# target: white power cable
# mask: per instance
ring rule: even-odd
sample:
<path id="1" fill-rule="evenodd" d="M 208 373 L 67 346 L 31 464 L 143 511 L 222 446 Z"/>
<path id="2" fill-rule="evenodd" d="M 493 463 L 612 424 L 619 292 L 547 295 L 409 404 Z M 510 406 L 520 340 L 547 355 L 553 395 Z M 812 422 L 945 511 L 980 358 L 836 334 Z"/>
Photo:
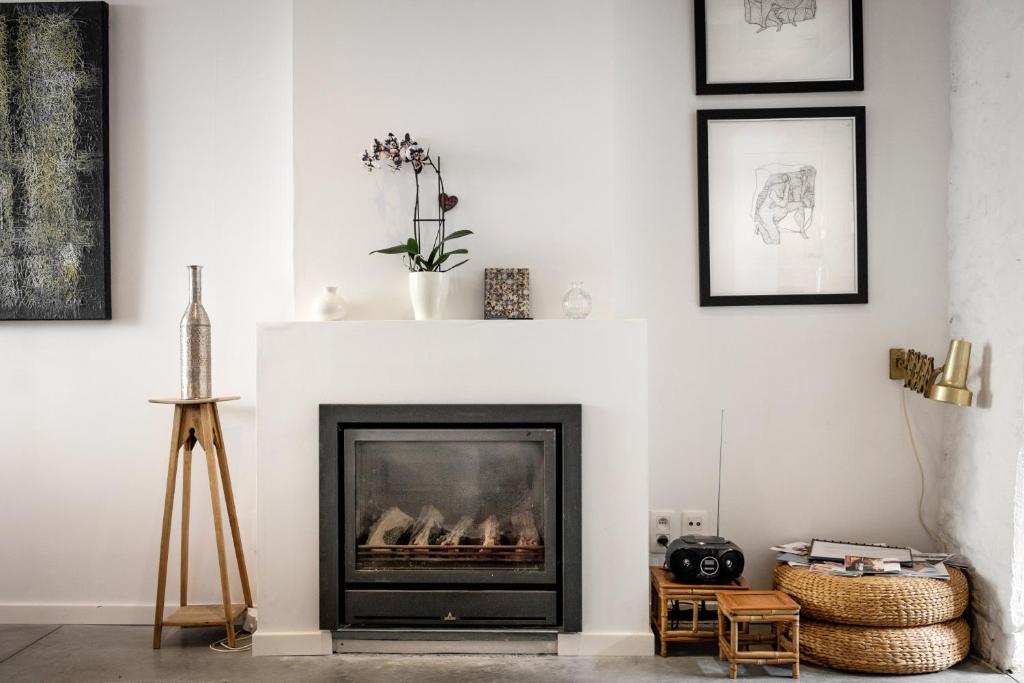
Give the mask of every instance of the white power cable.
<path id="1" fill-rule="evenodd" d="M 236 647 L 229 646 L 227 637 L 210 644 L 209 648 L 215 652 L 222 653 L 244 652 L 252 649 L 252 634 L 245 633 L 242 631 L 236 631 L 235 635 Z"/>
<path id="2" fill-rule="evenodd" d="M 926 479 L 923 464 L 917 446 L 910 420 L 907 407 L 906 396 L 907 391 L 905 387 L 901 387 L 901 399 L 902 411 L 908 434 L 913 454 L 918 467 L 920 478 L 920 493 L 917 510 L 918 519 L 920 524 L 934 543 L 938 546 L 942 545 L 939 539 L 932 531 L 926 523 L 924 517 L 924 504 L 926 492 Z"/>

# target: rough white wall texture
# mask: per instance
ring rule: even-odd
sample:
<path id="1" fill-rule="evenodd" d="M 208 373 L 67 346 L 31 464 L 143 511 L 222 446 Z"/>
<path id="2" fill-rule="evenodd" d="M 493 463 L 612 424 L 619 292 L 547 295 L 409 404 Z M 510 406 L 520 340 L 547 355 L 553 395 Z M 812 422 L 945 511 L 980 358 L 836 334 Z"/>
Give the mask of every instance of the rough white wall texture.
<path id="1" fill-rule="evenodd" d="M 1021 458 L 1024 447 L 1024 307 L 1024 240 L 1019 203 L 1024 177 L 1024 88 L 1020 82 L 1024 75 L 1024 4 L 1016 0 L 953 0 L 951 7 L 951 56 L 952 72 L 949 224 L 950 238 L 950 307 L 952 334 L 974 342 L 970 383 L 976 391 L 976 407 L 952 412 L 946 424 L 947 489 L 941 514 L 942 529 L 951 546 L 964 552 L 973 565 L 974 642 L 980 654 L 1002 668 L 1024 666 L 1024 616 L 1021 587 L 1024 561 L 1021 556 L 1024 515 L 1022 508 Z"/>

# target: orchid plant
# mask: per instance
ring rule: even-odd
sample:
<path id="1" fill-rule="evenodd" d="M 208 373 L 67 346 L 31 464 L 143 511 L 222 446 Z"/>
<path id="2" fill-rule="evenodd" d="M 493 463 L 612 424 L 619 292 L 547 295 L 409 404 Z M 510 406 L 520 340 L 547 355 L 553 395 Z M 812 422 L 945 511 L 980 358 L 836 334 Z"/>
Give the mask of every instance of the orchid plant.
<path id="1" fill-rule="evenodd" d="M 370 254 L 401 254 L 409 272 L 447 272 L 467 262 L 468 257 L 451 265 L 450 260 L 453 256 L 467 255 L 469 250 L 462 248 L 448 249 L 448 242 L 473 234 L 472 230 L 464 229 L 447 233 L 445 227 L 445 214 L 457 205 L 458 197 L 446 193 L 441 172 L 440 158 L 432 159 L 428 150 L 424 149 L 407 133 L 400 139 L 391 132 L 382 140 L 374 139 L 372 150 L 364 150 L 362 161 L 370 173 L 387 165 L 394 172 L 399 172 L 406 164 L 413 169 L 416 186 L 416 196 L 413 220 L 413 234 L 405 243 L 382 249 L 374 250 Z M 438 218 L 420 218 L 420 174 L 428 167 L 433 170 L 437 178 L 437 196 Z M 437 223 L 437 228 L 429 251 L 424 255 L 424 245 L 421 228 L 422 223 Z"/>

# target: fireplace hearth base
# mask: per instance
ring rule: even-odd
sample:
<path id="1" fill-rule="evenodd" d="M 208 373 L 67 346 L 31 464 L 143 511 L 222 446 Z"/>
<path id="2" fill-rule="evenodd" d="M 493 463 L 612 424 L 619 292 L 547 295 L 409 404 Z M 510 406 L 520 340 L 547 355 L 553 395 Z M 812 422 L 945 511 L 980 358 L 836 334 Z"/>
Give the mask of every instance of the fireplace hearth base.
<path id="1" fill-rule="evenodd" d="M 449 629 L 445 630 L 427 629 L 379 629 L 350 627 L 332 632 L 333 652 L 341 654 L 367 653 L 376 654 L 557 654 L 558 632 L 553 629 Z"/>

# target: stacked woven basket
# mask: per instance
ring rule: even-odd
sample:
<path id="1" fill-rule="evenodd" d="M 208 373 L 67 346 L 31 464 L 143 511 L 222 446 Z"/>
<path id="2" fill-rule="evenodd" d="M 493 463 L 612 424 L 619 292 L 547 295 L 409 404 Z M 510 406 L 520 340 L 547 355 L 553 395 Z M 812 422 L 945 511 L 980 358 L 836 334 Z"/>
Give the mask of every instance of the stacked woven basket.
<path id="1" fill-rule="evenodd" d="M 962 616 L 967 606 L 969 594 L 967 580 L 961 571 L 949 566 L 950 580 L 902 577 L 844 577 L 813 574 L 806 568 L 779 564 L 774 573 L 776 588 L 788 594 L 801 605 L 800 650 L 803 659 L 828 667 L 860 672 L 910 674 L 944 670 L 965 658 L 970 648 L 970 630 Z"/>

